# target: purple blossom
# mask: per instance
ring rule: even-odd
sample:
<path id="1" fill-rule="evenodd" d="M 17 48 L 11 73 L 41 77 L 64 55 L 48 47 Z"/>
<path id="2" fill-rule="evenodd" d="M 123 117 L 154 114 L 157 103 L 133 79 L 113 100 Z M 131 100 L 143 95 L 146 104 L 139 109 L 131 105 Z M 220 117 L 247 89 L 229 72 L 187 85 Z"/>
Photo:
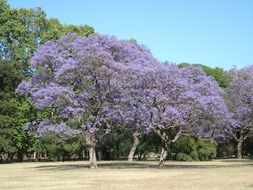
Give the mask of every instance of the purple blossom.
<path id="1" fill-rule="evenodd" d="M 17 89 L 16 88 L 16 93 L 17 93 L 23 96 L 28 96 L 31 88 L 32 88 L 32 87 L 31 83 L 27 82 L 28 81 L 23 80 L 19 85 Z"/>
<path id="2" fill-rule="evenodd" d="M 52 133 L 60 136 L 64 138 L 67 137 L 72 137 L 76 135 L 81 134 L 81 131 L 76 129 L 72 129 L 68 127 L 65 123 L 53 124 L 52 122 L 48 121 L 39 121 L 39 120 L 31 123 L 27 123 L 24 127 L 25 130 L 34 132 L 36 133 L 38 137 L 42 137 L 46 134 L 48 133 Z"/>

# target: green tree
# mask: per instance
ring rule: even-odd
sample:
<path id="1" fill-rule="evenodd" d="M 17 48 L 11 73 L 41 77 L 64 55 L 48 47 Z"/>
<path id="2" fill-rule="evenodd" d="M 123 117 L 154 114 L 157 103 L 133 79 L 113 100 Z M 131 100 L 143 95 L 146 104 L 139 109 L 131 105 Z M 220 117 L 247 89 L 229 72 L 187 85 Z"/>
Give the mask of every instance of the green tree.
<path id="1" fill-rule="evenodd" d="M 4 59 L 13 60 L 22 64 L 23 68 L 27 67 L 30 59 L 36 49 L 47 40 L 56 40 L 65 34 L 70 33 L 75 33 L 87 36 L 94 33 L 94 29 L 87 25 L 82 25 L 78 26 L 74 25 L 65 25 L 60 23 L 56 18 L 48 19 L 46 17 L 46 13 L 40 8 L 34 8 L 30 9 L 22 8 L 18 9 L 10 7 L 5 0 L 0 0 L 0 59 Z"/>
<path id="2" fill-rule="evenodd" d="M 42 32 L 41 34 L 41 38 L 42 42 L 45 42 L 49 40 L 56 40 L 60 38 L 60 37 L 69 33 L 76 33 L 82 36 L 88 36 L 95 33 L 93 27 L 86 25 L 73 25 L 61 24 L 58 19 L 54 18 L 50 18 L 52 19 L 47 19 L 45 22 L 45 28 Z"/>
<path id="3" fill-rule="evenodd" d="M 23 133 L 17 134 L 19 127 L 17 123 L 23 122 L 19 118 L 20 113 L 19 112 L 20 104 L 24 99 L 19 97 L 15 95 L 15 90 L 17 86 L 23 78 L 22 71 L 21 73 L 20 65 L 14 62 L 0 61 L 0 153 L 6 153 L 10 156 L 16 152 L 22 145 L 20 143 L 24 139 Z"/>
<path id="4" fill-rule="evenodd" d="M 23 8 L 19 9 L 12 8 L 7 4 L 5 0 L 0 0 L 0 3 L 3 7 L 0 13 L 0 41 L 1 51 L 0 55 L 2 59 L 14 60 L 22 64 L 22 66 L 26 67 L 31 56 L 38 46 L 40 42 L 39 38 L 42 31 L 45 27 L 46 14 L 40 8 L 28 9 Z"/>
<path id="5" fill-rule="evenodd" d="M 182 63 L 178 65 L 180 66 L 178 67 L 186 67 L 193 66 L 201 68 L 208 76 L 211 76 L 215 78 L 215 79 L 218 83 L 220 87 L 224 87 L 223 88 L 228 86 L 230 80 L 228 75 L 224 70 L 223 68 L 218 67 L 212 68 L 205 65 L 199 64 L 192 64 L 186 63 Z"/>

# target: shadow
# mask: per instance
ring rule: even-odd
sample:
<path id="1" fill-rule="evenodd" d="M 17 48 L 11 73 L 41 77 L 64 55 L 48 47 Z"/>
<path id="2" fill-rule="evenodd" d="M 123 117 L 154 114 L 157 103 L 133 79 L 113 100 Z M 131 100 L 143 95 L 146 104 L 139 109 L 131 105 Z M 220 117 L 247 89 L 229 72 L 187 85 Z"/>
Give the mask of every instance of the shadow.
<path id="1" fill-rule="evenodd" d="M 253 188 L 253 184 L 252 184 L 246 187 L 250 188 Z"/>
<path id="2" fill-rule="evenodd" d="M 180 164 L 167 163 L 163 168 L 159 168 L 158 163 L 158 161 L 156 165 L 153 161 L 153 164 L 146 162 L 148 163 L 142 163 L 144 162 L 139 163 L 133 162 L 135 163 L 121 162 L 107 162 L 109 163 L 101 162 L 103 163 L 98 163 L 98 167 L 101 169 L 200 169 L 221 168 L 229 168 L 244 167 L 253 166 L 253 163 L 245 164 L 239 164 L 219 165 L 212 164 L 207 165 L 187 164 L 188 165 Z M 52 165 L 40 166 L 34 167 L 40 170 L 71 170 L 84 169 L 88 169 L 90 165 L 86 164 L 64 164 L 60 165 Z"/>
<path id="3" fill-rule="evenodd" d="M 237 163 L 241 162 L 240 163 L 244 162 L 245 163 L 246 162 L 253 163 L 253 159 L 222 159 L 219 161 L 224 162 L 239 162 Z"/>

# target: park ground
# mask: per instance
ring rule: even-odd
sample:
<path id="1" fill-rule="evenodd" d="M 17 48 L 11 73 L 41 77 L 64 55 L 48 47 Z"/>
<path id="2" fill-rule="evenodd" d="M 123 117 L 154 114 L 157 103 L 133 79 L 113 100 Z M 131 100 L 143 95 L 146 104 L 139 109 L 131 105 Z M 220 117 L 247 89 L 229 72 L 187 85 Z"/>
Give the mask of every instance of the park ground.
<path id="1" fill-rule="evenodd" d="M 153 161 L 137 162 L 129 163 L 122 161 L 107 161 L 99 162 L 99 169 L 88 169 L 88 161 L 62 162 L 38 162 L 22 163 L 0 164 L 0 190 L 92 190 L 166 190 L 164 189 L 173 190 L 248 190 L 253 189 L 253 160 L 216 160 L 205 162 L 185 162 L 167 161 L 165 169 L 158 169 L 157 162 Z"/>

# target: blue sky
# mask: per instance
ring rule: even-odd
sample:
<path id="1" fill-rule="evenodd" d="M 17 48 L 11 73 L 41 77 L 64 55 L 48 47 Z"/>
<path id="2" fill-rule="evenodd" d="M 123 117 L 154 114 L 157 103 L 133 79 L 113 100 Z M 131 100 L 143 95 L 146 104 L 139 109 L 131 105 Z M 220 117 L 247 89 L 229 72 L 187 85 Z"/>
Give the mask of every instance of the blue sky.
<path id="1" fill-rule="evenodd" d="M 228 69 L 235 65 L 239 68 L 253 63 L 253 0 L 57 0 L 7 0 L 12 7 L 24 7 L 28 8 L 35 7 L 40 7 L 46 12 L 48 17 L 57 17 L 62 23 L 71 24 L 88 24 L 94 27 L 97 33 L 110 35 L 114 35 L 121 39 L 128 39 L 133 38 L 145 45 L 150 49 L 155 57 L 162 61 L 168 61 L 178 63 L 184 62 L 205 64 L 212 67 L 219 66 Z"/>

